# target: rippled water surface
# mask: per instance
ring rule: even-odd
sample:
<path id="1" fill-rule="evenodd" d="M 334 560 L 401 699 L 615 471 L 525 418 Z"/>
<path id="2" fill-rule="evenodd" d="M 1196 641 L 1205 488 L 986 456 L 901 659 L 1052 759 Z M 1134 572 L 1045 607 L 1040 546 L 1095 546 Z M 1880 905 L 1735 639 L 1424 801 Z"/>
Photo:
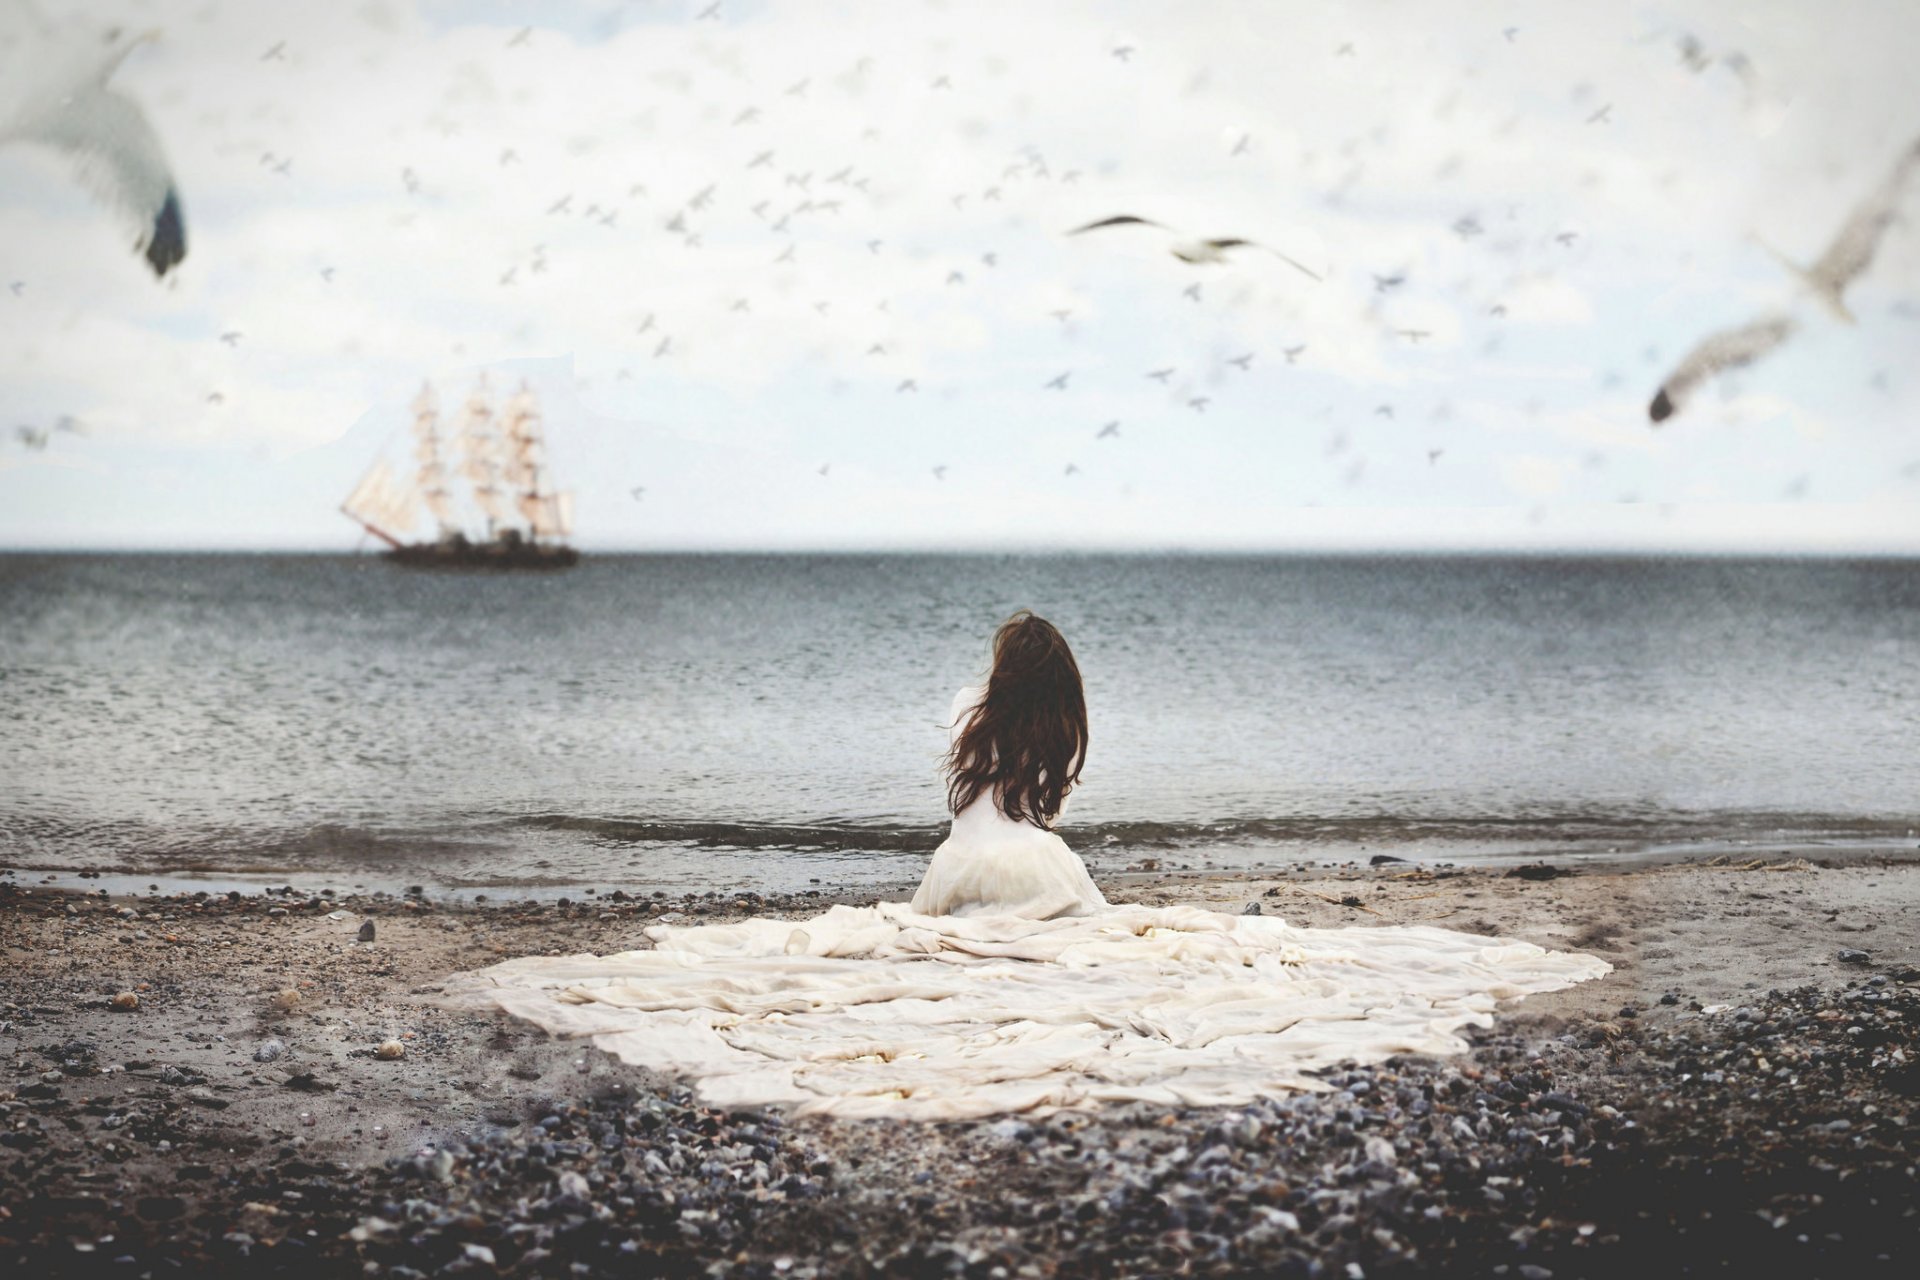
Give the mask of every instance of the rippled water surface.
<path id="1" fill-rule="evenodd" d="M 315 556 L 0 556 L 0 864 L 167 873 L 320 874 L 461 884 L 792 885 L 912 876 L 942 834 L 941 721 L 955 688 L 982 673 L 991 627 L 1014 607 L 1030 606 L 1063 628 L 1087 683 L 1092 749 L 1063 834 L 1102 865 L 1157 858 L 1247 864 L 1365 849 L 1455 855 L 1690 842 L 1899 839 L 1920 821 L 1920 572 L 1913 562 L 968 556 L 601 556 L 554 576 L 422 574 L 368 558 Z"/>

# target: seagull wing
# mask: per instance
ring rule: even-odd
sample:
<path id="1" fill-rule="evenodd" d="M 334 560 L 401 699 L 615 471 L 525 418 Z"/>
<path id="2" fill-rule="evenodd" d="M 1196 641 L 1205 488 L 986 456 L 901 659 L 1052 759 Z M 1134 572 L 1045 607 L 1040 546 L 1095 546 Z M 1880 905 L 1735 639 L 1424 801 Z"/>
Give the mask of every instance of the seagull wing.
<path id="1" fill-rule="evenodd" d="M 1673 371 L 1659 390 L 1649 408 L 1650 419 L 1657 424 L 1674 414 L 1697 385 L 1722 371 L 1751 364 L 1786 342 L 1798 327 L 1792 317 L 1782 312 L 1760 318 L 1741 327 L 1713 334 L 1698 344 Z"/>
<path id="2" fill-rule="evenodd" d="M 1322 282 L 1322 277 L 1286 254 L 1257 242 L 1235 237 L 1208 240 L 1203 243 L 1209 248 L 1220 251 L 1236 247 L 1256 248 L 1272 254 L 1317 282 Z"/>
<path id="3" fill-rule="evenodd" d="M 1822 256 L 1807 269 L 1807 276 L 1821 289 L 1838 297 L 1848 284 L 1870 266 L 1884 232 L 1897 214 L 1905 186 L 1920 166 L 1920 139 L 1906 148 L 1883 183 L 1851 213 Z"/>
<path id="4" fill-rule="evenodd" d="M 31 139 L 50 145 L 76 160 L 81 180 L 136 228 L 136 246 L 157 275 L 163 276 L 186 256 L 186 237 L 182 210 L 157 136 L 138 104 L 121 94 L 103 89 L 76 95 L 58 111 L 42 117 Z"/>
<path id="5" fill-rule="evenodd" d="M 1285 254 L 1269 248 L 1267 251 L 1272 253 L 1291 266 L 1316 282 L 1322 282 L 1324 278 L 1296 260 Z"/>
<path id="6" fill-rule="evenodd" d="M 1165 225 L 1150 220 L 1130 215 L 1121 215 L 1093 222 L 1072 230 L 1066 234 L 1075 235 L 1102 228 L 1121 225 L 1142 225 L 1165 229 Z"/>

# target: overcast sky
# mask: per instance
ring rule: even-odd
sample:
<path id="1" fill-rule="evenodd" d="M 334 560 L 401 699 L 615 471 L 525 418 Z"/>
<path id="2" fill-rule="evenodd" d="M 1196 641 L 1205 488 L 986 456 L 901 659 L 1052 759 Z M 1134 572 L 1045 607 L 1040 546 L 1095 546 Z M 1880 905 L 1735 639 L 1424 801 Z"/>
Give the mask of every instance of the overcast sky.
<path id="1" fill-rule="evenodd" d="M 408 403 L 426 378 L 451 408 L 484 370 L 501 390 L 526 377 L 544 398 L 558 478 L 578 493 L 578 542 L 585 547 L 1577 547 L 1920 550 L 1920 188 L 1849 296 L 1853 327 L 1803 303 L 1804 333 L 1775 356 L 1709 386 L 1657 430 L 1645 407 L 1671 365 L 1701 336 L 1794 299 L 1794 282 L 1757 241 L 1809 262 L 1920 132 L 1911 68 L 1920 5 L 1884 3 L 787 3 L 693 0 L 568 3 L 128 3 L 60 6 L 83 23 L 158 28 L 114 76 L 159 130 L 187 213 L 188 258 L 160 283 L 56 155 L 0 145 L 0 546 L 354 547 L 358 534 L 336 505 L 382 449 L 397 457 Z M 1118 212 L 1272 245 L 1325 277 L 1318 283 L 1259 251 L 1189 266 L 1151 229 L 1064 232 Z M 81 425 L 33 449 L 16 433 L 67 417 Z"/>

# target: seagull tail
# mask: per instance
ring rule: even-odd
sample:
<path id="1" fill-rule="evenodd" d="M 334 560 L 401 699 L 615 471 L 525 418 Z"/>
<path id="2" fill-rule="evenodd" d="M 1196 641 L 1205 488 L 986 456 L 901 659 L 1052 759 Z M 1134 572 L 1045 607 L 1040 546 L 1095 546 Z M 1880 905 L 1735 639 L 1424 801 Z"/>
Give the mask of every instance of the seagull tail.
<path id="1" fill-rule="evenodd" d="M 1807 280 L 1815 295 L 1841 322 L 1850 325 L 1857 325 L 1857 318 L 1846 306 L 1840 290 L 1808 275 Z"/>
<path id="2" fill-rule="evenodd" d="M 1810 291 L 1838 320 L 1849 325 L 1857 324 L 1857 319 L 1845 305 L 1839 289 L 1790 258 L 1767 241 L 1756 232 L 1750 232 L 1749 237 Z"/>

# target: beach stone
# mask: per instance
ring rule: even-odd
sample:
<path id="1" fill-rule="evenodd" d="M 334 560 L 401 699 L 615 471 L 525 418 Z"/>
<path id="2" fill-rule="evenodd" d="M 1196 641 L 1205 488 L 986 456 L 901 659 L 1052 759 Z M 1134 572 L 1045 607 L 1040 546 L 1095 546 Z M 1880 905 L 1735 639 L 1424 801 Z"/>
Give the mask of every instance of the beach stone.
<path id="1" fill-rule="evenodd" d="M 123 991 L 112 997 L 111 1006 L 115 1011 L 134 1011 L 138 1009 L 140 1001 L 138 995 L 130 991 Z"/>
<path id="2" fill-rule="evenodd" d="M 1869 964 L 1871 960 L 1869 953 L 1857 949 L 1847 948 L 1838 952 L 1837 959 L 1842 963 L 1861 965 Z"/>
<path id="3" fill-rule="evenodd" d="M 406 1053 L 406 1047 L 401 1041 L 391 1039 L 382 1043 L 376 1050 L 376 1056 L 381 1059 L 388 1060 L 395 1060 L 403 1058 Z"/>
<path id="4" fill-rule="evenodd" d="M 357 935 L 357 941 L 364 943 L 370 943 L 375 941 L 376 928 L 373 920 L 367 919 L 361 925 Z"/>
<path id="5" fill-rule="evenodd" d="M 1247 915 L 1255 916 L 1263 914 L 1262 907 L 1258 901 L 1250 901 L 1243 907 L 1242 914 Z"/>
<path id="6" fill-rule="evenodd" d="M 253 1057 L 256 1062 L 267 1063 L 275 1061 L 285 1054 L 286 1048 L 283 1042 L 277 1039 L 269 1039 L 261 1044 L 256 1050 Z"/>
<path id="7" fill-rule="evenodd" d="M 273 996 L 270 1002 L 273 1008 L 283 1012 L 290 1011 L 300 1004 L 302 998 L 297 989 L 289 988 L 280 991 Z"/>

